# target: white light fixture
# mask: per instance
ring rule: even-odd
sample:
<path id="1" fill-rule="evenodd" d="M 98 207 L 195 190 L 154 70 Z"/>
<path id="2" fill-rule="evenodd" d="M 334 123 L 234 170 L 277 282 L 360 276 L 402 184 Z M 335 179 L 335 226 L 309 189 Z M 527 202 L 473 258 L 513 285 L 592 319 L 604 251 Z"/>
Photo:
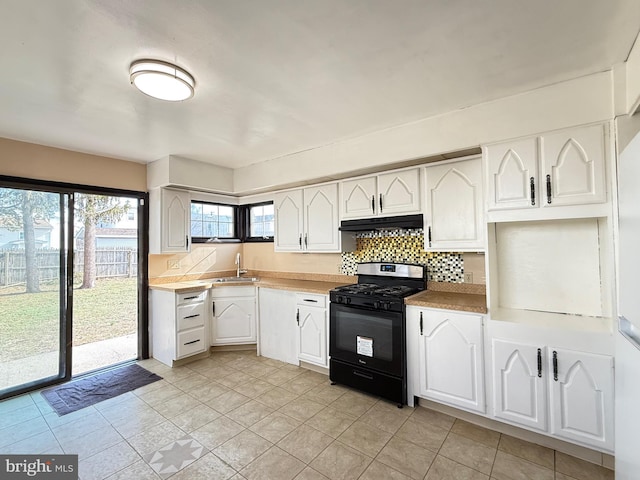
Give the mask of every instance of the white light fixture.
<path id="1" fill-rule="evenodd" d="M 132 63 L 130 67 L 130 82 L 143 93 L 147 95 L 158 99 L 170 101 L 181 101 L 191 98 L 194 94 L 195 82 L 192 76 L 184 70 L 172 64 L 155 60 L 139 60 Z"/>

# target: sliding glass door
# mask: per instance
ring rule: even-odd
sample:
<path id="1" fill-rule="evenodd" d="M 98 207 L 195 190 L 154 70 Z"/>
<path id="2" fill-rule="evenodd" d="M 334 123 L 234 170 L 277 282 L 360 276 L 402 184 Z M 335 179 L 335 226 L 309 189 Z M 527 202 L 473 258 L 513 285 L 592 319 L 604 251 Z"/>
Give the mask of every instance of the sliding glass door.
<path id="1" fill-rule="evenodd" d="M 34 189 L 0 187 L 0 397 L 63 380 L 71 375 L 69 361 L 70 328 L 69 317 L 69 247 L 70 231 L 68 226 L 73 197 L 68 193 Z"/>

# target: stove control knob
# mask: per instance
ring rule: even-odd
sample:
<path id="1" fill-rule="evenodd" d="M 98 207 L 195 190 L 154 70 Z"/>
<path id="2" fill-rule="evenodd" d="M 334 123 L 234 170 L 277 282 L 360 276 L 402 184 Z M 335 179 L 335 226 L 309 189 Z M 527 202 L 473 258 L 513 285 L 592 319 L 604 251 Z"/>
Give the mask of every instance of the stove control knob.
<path id="1" fill-rule="evenodd" d="M 375 309 L 380 309 L 381 307 L 381 302 L 377 301 L 376 302 L 375 300 L 373 305 Z"/>
<path id="2" fill-rule="evenodd" d="M 337 296 L 336 298 L 336 302 L 339 303 L 343 303 L 343 297 L 341 296 Z"/>
<path id="3" fill-rule="evenodd" d="M 347 305 L 351 303 L 351 298 L 349 297 L 346 298 L 346 303 Z"/>

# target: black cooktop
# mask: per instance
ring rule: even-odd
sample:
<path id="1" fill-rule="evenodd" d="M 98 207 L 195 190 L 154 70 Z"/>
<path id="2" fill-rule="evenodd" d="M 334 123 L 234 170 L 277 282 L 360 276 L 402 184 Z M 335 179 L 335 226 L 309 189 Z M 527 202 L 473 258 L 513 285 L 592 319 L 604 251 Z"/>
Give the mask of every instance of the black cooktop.
<path id="1" fill-rule="evenodd" d="M 419 289 L 404 285 L 385 286 L 369 283 L 360 283 L 338 287 L 333 290 L 336 293 L 347 295 L 363 295 L 379 297 L 388 297 L 403 298 L 418 292 Z"/>

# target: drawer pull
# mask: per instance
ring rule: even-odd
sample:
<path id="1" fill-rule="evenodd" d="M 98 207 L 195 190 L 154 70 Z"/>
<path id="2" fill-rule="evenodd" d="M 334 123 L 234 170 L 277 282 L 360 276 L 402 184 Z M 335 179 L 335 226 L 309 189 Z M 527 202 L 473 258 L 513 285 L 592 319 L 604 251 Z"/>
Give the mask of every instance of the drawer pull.
<path id="1" fill-rule="evenodd" d="M 195 315 L 191 315 L 183 317 L 185 319 L 194 318 L 200 316 L 200 314 L 193 314 Z"/>
<path id="2" fill-rule="evenodd" d="M 373 376 L 362 373 L 355 370 L 353 370 L 353 374 L 360 377 L 364 378 L 368 380 L 373 380 Z"/>
<path id="3" fill-rule="evenodd" d="M 194 340 L 189 342 L 184 343 L 185 347 L 187 345 L 194 344 L 201 341 L 199 340 L 201 339 L 196 339 L 198 340 Z"/>
<path id="4" fill-rule="evenodd" d="M 304 302 L 307 302 L 318 303 L 318 300 L 310 299 L 303 299 Z"/>
<path id="5" fill-rule="evenodd" d="M 199 296 L 191 296 L 187 297 L 184 297 L 184 300 L 190 300 L 199 298 Z"/>

